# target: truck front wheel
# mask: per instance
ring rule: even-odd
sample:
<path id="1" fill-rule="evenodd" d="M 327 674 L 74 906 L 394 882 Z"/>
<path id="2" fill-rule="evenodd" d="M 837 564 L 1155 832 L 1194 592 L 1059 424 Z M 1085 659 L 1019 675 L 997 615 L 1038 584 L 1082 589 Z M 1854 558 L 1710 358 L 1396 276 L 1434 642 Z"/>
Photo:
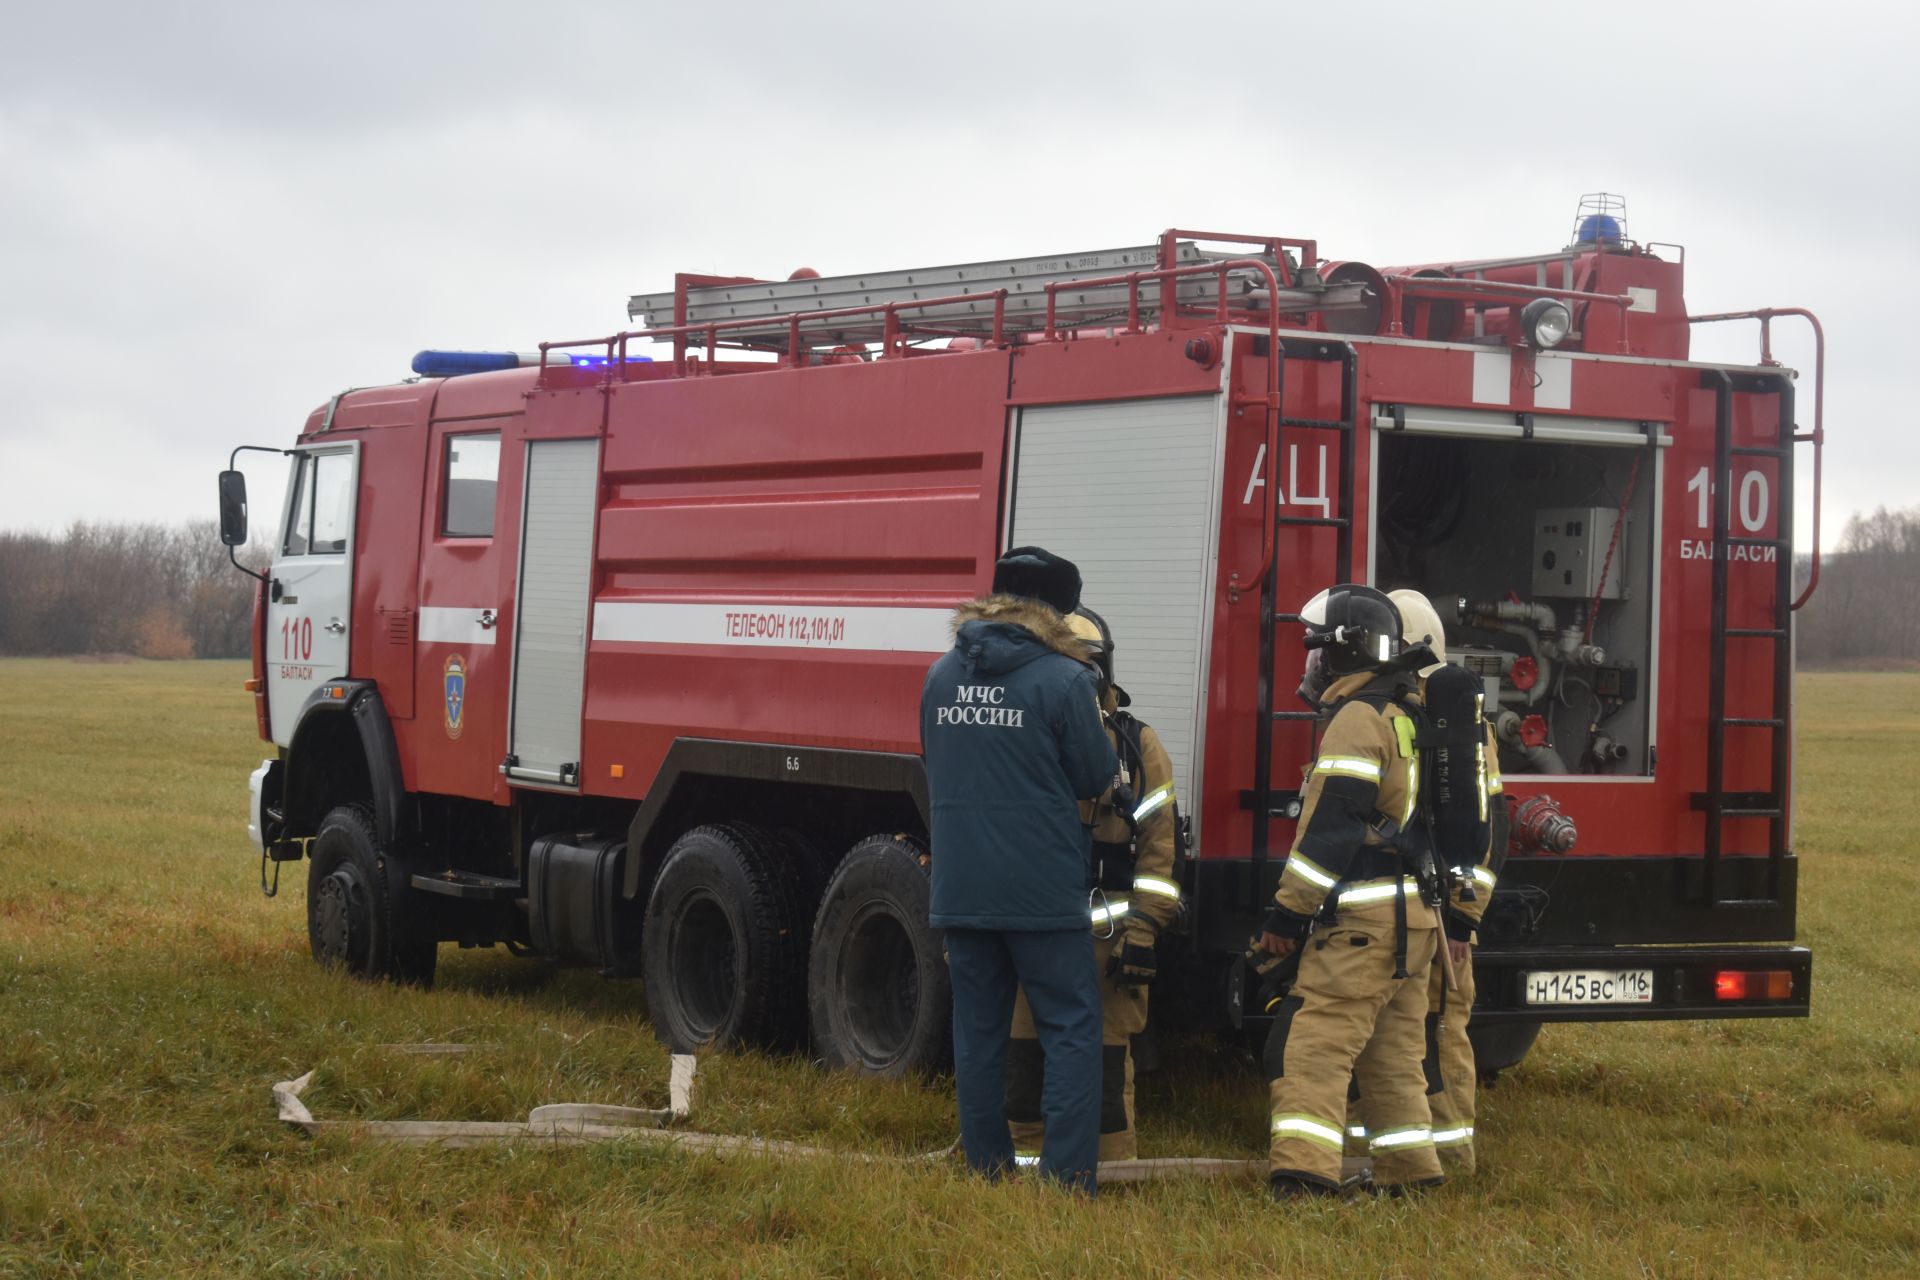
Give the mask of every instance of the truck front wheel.
<path id="1" fill-rule="evenodd" d="M 807 917 L 800 852 L 762 829 L 740 822 L 697 827 L 680 837 L 666 856 L 649 898 L 642 942 L 648 1011 L 658 1036 L 676 1053 L 704 1046 L 755 1045 L 782 1050 L 798 1043 L 803 1032 Z"/>
<path id="2" fill-rule="evenodd" d="M 810 1018 L 816 1054 L 828 1065 L 886 1078 L 942 1070 L 950 1058 L 951 992 L 939 937 L 928 924 L 929 884 L 926 853 L 906 837 L 877 835 L 858 842 L 840 863 L 824 895 L 814 925 L 808 984 Z"/>
<path id="3" fill-rule="evenodd" d="M 311 845 L 307 901 L 310 950 L 317 963 L 368 979 L 387 979 L 423 986 L 431 984 L 438 955 L 434 934 L 409 912 L 409 887 L 404 865 L 381 848 L 372 816 L 364 807 L 349 804 L 329 811 Z"/>

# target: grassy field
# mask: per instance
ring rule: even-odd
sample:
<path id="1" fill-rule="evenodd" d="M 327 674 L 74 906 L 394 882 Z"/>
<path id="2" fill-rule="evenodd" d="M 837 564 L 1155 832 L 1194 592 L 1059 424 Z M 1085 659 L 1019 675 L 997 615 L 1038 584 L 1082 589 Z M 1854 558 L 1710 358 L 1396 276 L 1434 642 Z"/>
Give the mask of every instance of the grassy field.
<path id="1" fill-rule="evenodd" d="M 446 952 L 432 993 L 363 985 L 317 972 L 306 955 L 301 882 L 263 901 L 244 832 L 245 776 L 260 755 L 240 664 L 0 663 L 0 1275 L 108 1274 L 867 1275 L 1820 1276 L 1920 1274 L 1920 730 L 1920 675 L 1818 675 L 1800 681 L 1802 939 L 1816 949 L 1815 1017 L 1807 1021 L 1549 1028 L 1534 1055 L 1482 1099 L 1480 1175 L 1421 1201 L 1276 1208 L 1254 1184 L 1184 1184 L 1112 1190 L 1090 1205 L 1028 1185 L 983 1186 L 944 1162 L 880 1165 L 682 1156 L 628 1144 L 562 1149 L 530 1143 L 486 1151 L 413 1150 L 307 1137 L 276 1122 L 268 1085 L 317 1067 L 308 1100 L 321 1117 L 515 1119 L 545 1101 L 664 1104 L 668 1059 L 645 1025 L 640 989 L 490 952 Z M 855 1081 L 795 1061 L 721 1056 L 704 1065 L 698 1127 L 902 1154 L 939 1149 L 953 1138 L 947 1086 Z M 1230 1052 L 1186 1044 L 1168 1070 L 1142 1081 L 1143 1153 L 1257 1156 L 1264 1150 L 1264 1089 L 1253 1066 Z M 482 1045 L 458 1059 L 411 1058 L 381 1046 L 424 1040 Z"/>

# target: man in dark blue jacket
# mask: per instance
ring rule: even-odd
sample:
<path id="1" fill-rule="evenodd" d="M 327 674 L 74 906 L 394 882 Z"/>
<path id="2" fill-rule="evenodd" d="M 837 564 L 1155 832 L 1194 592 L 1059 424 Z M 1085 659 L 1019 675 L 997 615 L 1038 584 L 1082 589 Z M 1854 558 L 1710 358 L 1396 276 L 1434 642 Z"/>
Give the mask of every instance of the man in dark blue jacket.
<path id="1" fill-rule="evenodd" d="M 1037 548 L 1018 548 L 997 563 L 992 595 L 963 605 L 955 614 L 955 645 L 931 667 L 922 693 L 922 738 L 932 809 L 931 924 L 946 931 L 954 1005 L 955 1072 L 962 1141 L 970 1167 L 995 1177 L 1013 1165 L 1014 1149 L 1004 1107 L 1007 1052 L 1016 988 L 1025 988 L 1044 1057 L 1046 1134 L 1040 1172 L 1092 1194 L 1095 1186 L 1100 1096 L 1101 1008 L 1089 921 L 1090 839 L 1078 802 L 1099 796 L 1114 780 L 1118 762 L 1100 720 L 1094 670 L 1063 616 L 1078 605 L 1081 578 L 1075 565 Z"/>

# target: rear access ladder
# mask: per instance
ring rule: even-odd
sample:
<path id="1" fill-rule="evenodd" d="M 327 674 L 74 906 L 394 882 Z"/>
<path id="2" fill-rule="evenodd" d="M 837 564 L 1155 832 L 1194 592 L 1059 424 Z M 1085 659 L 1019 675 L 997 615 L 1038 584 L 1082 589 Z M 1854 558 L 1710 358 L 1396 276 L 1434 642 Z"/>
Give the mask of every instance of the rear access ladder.
<path id="1" fill-rule="evenodd" d="M 1702 375 L 1704 385 L 1715 393 L 1715 451 L 1711 485 L 1712 505 L 1710 661 L 1706 790 L 1694 798 L 1707 817 L 1702 892 L 1709 904 L 1720 907 L 1771 908 L 1779 906 L 1788 839 L 1787 804 L 1791 762 L 1790 712 L 1792 688 L 1791 612 L 1793 607 L 1792 523 L 1793 519 L 1792 453 L 1795 440 L 1793 381 L 1788 373 L 1708 369 Z M 1725 826 L 1728 819 L 1765 819 L 1769 825 L 1768 862 L 1764 897 L 1719 897 Z M 1728 625 L 1730 559 L 1735 548 L 1768 549 L 1774 554 L 1775 584 L 1772 625 L 1758 628 Z M 1732 537 L 1730 526 L 1736 481 L 1735 458 L 1771 458 L 1777 462 L 1776 526 L 1779 537 Z M 1772 645 L 1771 706 L 1761 715 L 1728 716 L 1726 664 L 1731 640 Z M 1765 792 L 1727 792 L 1725 772 L 1726 736 L 1729 729 L 1770 734 L 1770 780 Z M 1740 394 L 1769 394 L 1778 396 L 1777 430 L 1772 444 L 1742 446 L 1733 444 L 1734 397 Z"/>
<path id="2" fill-rule="evenodd" d="M 1345 341 L 1291 338 L 1282 341 L 1281 385 L 1283 406 L 1287 361 L 1339 361 L 1341 366 L 1340 416 L 1335 420 L 1286 417 L 1283 408 L 1280 427 L 1335 432 L 1338 436 L 1338 505 L 1328 516 L 1275 515 L 1268 567 L 1261 584 L 1257 726 L 1254 788 L 1241 799 L 1254 812 L 1248 904 L 1256 909 L 1263 906 L 1273 818 L 1297 818 L 1301 809 L 1298 789 L 1276 789 L 1272 782 L 1275 731 L 1282 724 L 1317 721 L 1319 714 L 1310 710 L 1275 710 L 1276 627 L 1281 623 L 1296 624 L 1303 620 L 1297 613 L 1277 611 L 1282 528 L 1329 527 L 1337 530 L 1335 560 L 1329 586 L 1352 580 L 1355 448 L 1358 418 L 1356 349 Z M 1273 493 L 1266 500 L 1277 501 L 1280 495 Z"/>

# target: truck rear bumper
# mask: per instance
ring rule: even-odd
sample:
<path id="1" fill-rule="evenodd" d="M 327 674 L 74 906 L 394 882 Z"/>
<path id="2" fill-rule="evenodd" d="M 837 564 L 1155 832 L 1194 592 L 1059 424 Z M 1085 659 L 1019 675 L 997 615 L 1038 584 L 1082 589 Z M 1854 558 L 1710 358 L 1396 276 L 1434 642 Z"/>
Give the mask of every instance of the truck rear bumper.
<path id="1" fill-rule="evenodd" d="M 1634 947 L 1479 949 L 1474 958 L 1477 996 L 1471 1022 L 1480 1025 L 1502 1022 L 1607 1022 L 1700 1019 L 1806 1017 L 1810 1010 L 1812 954 L 1807 948 L 1795 946 L 1644 946 Z M 1537 995 L 1540 981 L 1529 982 L 1529 975 L 1641 972 L 1652 974 L 1651 999 L 1622 1003 L 1542 1003 L 1529 999 L 1530 986 Z M 1786 995 L 1765 995 L 1766 983 L 1753 975 L 1787 973 Z"/>
<path id="2" fill-rule="evenodd" d="M 1506 1023 L 1574 1023 L 1808 1017 L 1810 1009 L 1812 952 L 1796 946 L 1644 946 L 1579 948 L 1477 949 L 1474 956 L 1476 999 L 1470 1022 L 1475 1027 Z M 1539 1004 L 1527 1000 L 1529 974 L 1616 973 L 1646 971 L 1652 976 L 1650 1000 L 1610 1004 Z M 1784 998 L 1722 998 L 1721 974 L 1787 973 L 1790 990 Z M 1259 1035 L 1272 1020 L 1247 1005 L 1246 970 L 1236 964 L 1227 976 L 1229 1023 Z"/>

